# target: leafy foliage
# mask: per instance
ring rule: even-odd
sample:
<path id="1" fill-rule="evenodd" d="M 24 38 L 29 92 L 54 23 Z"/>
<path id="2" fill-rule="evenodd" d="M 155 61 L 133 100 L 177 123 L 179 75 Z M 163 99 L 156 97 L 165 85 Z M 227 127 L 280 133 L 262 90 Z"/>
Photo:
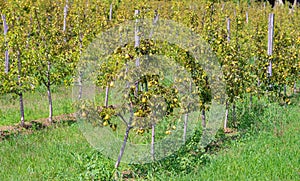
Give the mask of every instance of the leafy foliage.
<path id="1" fill-rule="evenodd" d="M 84 71 L 86 62 L 82 65 L 78 65 L 79 58 L 84 59 L 82 52 L 99 33 L 124 22 L 135 18 L 133 11 L 137 9 L 141 12 L 138 18 L 152 18 L 155 13 L 159 14 L 160 18 L 173 20 L 201 35 L 210 45 L 217 56 L 223 72 L 226 83 L 226 92 L 229 103 L 238 103 L 248 99 L 248 95 L 260 97 L 266 95 L 274 100 L 284 102 L 284 104 L 293 104 L 286 90 L 292 90 L 295 85 L 299 83 L 300 73 L 299 75 L 300 65 L 299 57 L 300 49 L 300 33 L 297 26 L 300 22 L 298 7 L 290 15 L 287 7 L 269 8 L 257 3 L 249 4 L 245 2 L 236 3 L 228 2 L 217 3 L 213 1 L 196 0 L 192 2 L 178 1 L 171 1 L 167 2 L 141 0 L 134 3 L 130 0 L 93 2 L 82 0 L 67 1 L 61 0 L 53 2 L 44 0 L 34 1 L 23 1 L 16 0 L 1 2 L 1 14 L 5 14 L 8 24 L 9 30 L 6 37 L 0 35 L 0 94 L 12 93 L 19 95 L 26 91 L 33 91 L 37 85 L 44 84 L 51 92 L 51 85 L 71 84 L 78 74 L 74 70 Z M 207 79 L 207 74 L 199 64 L 195 63 L 194 57 L 186 50 L 177 45 L 166 42 L 155 42 L 150 39 L 141 41 L 139 47 L 135 48 L 133 42 L 119 47 L 108 57 L 107 61 L 98 66 L 97 85 L 102 88 L 112 87 L 119 75 L 119 71 L 129 62 L 143 55 L 165 55 L 181 65 L 188 71 L 197 87 L 196 95 L 200 97 L 199 108 L 206 109 L 212 98 L 210 85 Z M 141 90 L 147 87 L 147 91 L 140 91 L 135 94 L 136 87 L 132 87 L 127 99 L 134 104 L 133 112 L 135 117 L 146 117 L 151 113 L 148 102 L 156 94 L 162 96 L 167 104 L 167 114 L 171 115 L 174 108 L 184 108 L 178 96 L 178 90 L 162 81 L 158 75 L 153 73 L 142 76 L 138 82 Z M 98 105 L 86 105 L 97 111 L 99 126 L 110 126 L 114 131 L 118 125 L 111 120 L 116 114 L 116 107 L 102 107 L 101 111 L 96 110 Z M 89 163 L 83 165 L 89 172 L 82 178 L 93 179 L 101 179 L 99 175 L 106 174 L 108 180 L 111 176 L 103 168 L 98 166 L 93 160 L 97 156 L 93 155 L 85 158 Z M 267 38 L 268 16 L 271 12 L 275 13 L 275 30 L 273 55 L 267 56 Z M 186 170 L 191 172 L 190 161 L 194 159 L 192 153 L 185 157 L 176 156 L 166 159 L 167 166 L 172 162 L 177 163 L 180 171 Z M 5 74 L 5 50 L 9 50 L 10 66 L 10 71 Z M 252 114 L 249 122 L 238 121 L 237 126 L 244 127 L 255 122 Z M 113 3 L 113 20 L 109 20 L 110 3 Z M 270 60 L 272 64 L 272 76 L 268 76 L 267 72 Z M 90 116 L 84 107 L 80 113 L 82 117 Z M 64 12 L 67 6 L 66 27 L 64 30 Z M 227 25 L 228 19 L 230 19 L 230 31 Z M 143 133 L 143 129 L 137 129 L 137 133 Z M 166 128 L 170 131 L 171 125 Z"/>

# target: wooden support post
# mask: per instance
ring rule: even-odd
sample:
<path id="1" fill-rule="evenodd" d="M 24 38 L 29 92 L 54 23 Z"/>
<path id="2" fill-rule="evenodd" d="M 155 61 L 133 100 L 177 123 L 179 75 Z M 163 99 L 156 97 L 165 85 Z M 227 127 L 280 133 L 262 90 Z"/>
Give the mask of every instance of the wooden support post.
<path id="1" fill-rule="evenodd" d="M 8 44 L 6 40 L 7 30 L 8 32 L 8 27 L 6 22 L 6 18 L 5 15 L 1 14 L 2 19 L 3 23 L 4 34 L 6 47 L 5 54 L 5 73 L 7 74 L 9 71 L 9 58 L 8 47 L 7 49 Z"/>
<path id="2" fill-rule="evenodd" d="M 268 32 L 268 47 L 267 54 L 268 56 L 272 56 L 273 44 L 274 28 L 274 14 L 272 13 L 269 14 Z M 272 59 L 269 60 L 269 65 L 267 70 L 268 76 L 269 82 L 272 76 Z M 270 82 L 269 87 L 272 88 L 272 84 Z"/>

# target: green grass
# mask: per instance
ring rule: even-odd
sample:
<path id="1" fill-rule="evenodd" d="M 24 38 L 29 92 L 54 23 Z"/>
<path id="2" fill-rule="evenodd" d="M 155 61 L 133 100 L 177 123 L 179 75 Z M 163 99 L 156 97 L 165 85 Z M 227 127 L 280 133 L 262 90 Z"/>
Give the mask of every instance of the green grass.
<path id="1" fill-rule="evenodd" d="M 279 106 L 278 104 L 269 104 L 260 108 L 259 112 L 249 113 L 238 116 L 238 118 L 244 118 L 243 122 L 249 122 L 253 126 L 249 126 L 246 133 L 241 134 L 239 139 L 228 141 L 222 147 L 221 151 L 197 156 L 189 153 L 179 153 L 180 157 L 174 157 L 152 165 L 144 165 L 138 166 L 123 164 L 121 166 L 121 170 L 131 170 L 136 179 L 141 180 L 147 178 L 151 180 L 267 180 L 300 180 L 300 153 L 299 149 L 300 141 L 300 109 L 299 105 L 300 101 L 299 95 L 287 108 Z M 113 167 L 115 160 L 109 160 L 91 147 L 82 135 L 76 123 L 69 126 L 59 125 L 55 129 L 51 127 L 44 130 L 38 131 L 30 135 L 20 135 L 1 142 L 0 143 L 0 180 L 78 180 L 82 179 L 91 180 L 110 180 L 113 174 Z"/>
<path id="2" fill-rule="evenodd" d="M 208 165 L 199 170 L 198 174 L 186 177 L 182 180 L 190 180 L 190 178 L 202 178 L 206 180 L 226 180 L 230 178 L 230 180 L 299 180 L 299 165 L 300 167 L 299 158 L 299 131 L 292 129 L 285 133 L 281 138 L 268 133 L 262 133 L 256 138 L 243 144 L 241 143 L 230 149 L 221 153 Z M 295 125 L 299 128 L 299 124 Z"/>
<path id="3" fill-rule="evenodd" d="M 47 92 L 43 88 L 39 88 L 41 89 L 32 93 L 28 92 L 24 94 L 25 121 L 29 121 L 48 117 L 49 113 Z M 4 95 L 0 96 L 0 125 L 11 125 L 20 122 L 19 101 L 18 97 L 14 97 L 10 94 L 8 95 Z M 71 113 L 73 112 L 72 101 L 72 88 L 54 87 L 52 91 L 53 105 L 53 112 L 54 116 L 64 114 Z"/>
<path id="4" fill-rule="evenodd" d="M 287 108 L 276 106 L 271 106 L 264 114 L 265 126 L 255 135 L 247 136 L 237 142 L 233 142 L 232 146 L 228 149 L 223 150 L 215 156 L 211 161 L 211 163 L 204 166 L 199 165 L 196 169 L 195 173 L 175 179 L 173 180 L 300 180 L 300 128 L 300 114 L 299 98 L 296 104 Z"/>
<path id="5" fill-rule="evenodd" d="M 45 179 L 56 180 L 66 180 L 75 179 L 80 174 L 80 168 L 73 155 L 90 152 L 92 149 L 78 130 L 78 129 L 75 123 L 74 125 L 66 127 L 67 126 L 62 126 L 56 129 L 50 129 L 41 131 L 31 135 L 25 135 L 16 137 L 10 140 L 7 140 L 0 143 L 0 180 L 41 180 Z"/>

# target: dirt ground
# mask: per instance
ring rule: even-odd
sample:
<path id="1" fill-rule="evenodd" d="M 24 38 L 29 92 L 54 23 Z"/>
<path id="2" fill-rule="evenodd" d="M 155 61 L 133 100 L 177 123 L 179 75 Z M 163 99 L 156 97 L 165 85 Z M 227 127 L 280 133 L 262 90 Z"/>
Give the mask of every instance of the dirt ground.
<path id="1" fill-rule="evenodd" d="M 29 134 L 33 132 L 34 131 L 43 129 L 56 124 L 59 123 L 65 123 L 63 122 L 69 123 L 76 122 L 75 115 L 73 114 L 63 114 L 65 115 L 54 116 L 53 119 L 53 123 L 48 122 L 48 118 L 43 118 L 36 120 L 31 121 L 29 122 L 25 122 L 25 124 L 23 127 L 19 124 L 12 125 L 8 126 L 0 126 L 0 141 L 1 141 L 8 138 L 13 135 L 24 134 Z"/>

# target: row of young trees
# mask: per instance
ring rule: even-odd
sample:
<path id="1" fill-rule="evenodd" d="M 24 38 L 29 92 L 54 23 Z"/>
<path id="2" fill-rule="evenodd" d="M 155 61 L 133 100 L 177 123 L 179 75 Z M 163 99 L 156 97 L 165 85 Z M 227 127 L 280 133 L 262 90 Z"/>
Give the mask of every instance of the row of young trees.
<path id="1" fill-rule="evenodd" d="M 22 111 L 22 96 L 25 91 L 32 90 L 38 85 L 43 85 L 47 87 L 50 107 L 49 121 L 52 116 L 51 95 L 51 84 L 71 83 L 72 74 L 81 53 L 85 46 L 101 31 L 130 19 L 134 18 L 134 9 L 139 9 L 141 18 L 153 18 L 155 11 L 159 13 L 160 18 L 174 20 L 190 28 L 208 41 L 216 52 L 223 70 L 227 84 L 227 93 L 231 104 L 237 98 L 241 97 L 245 92 L 250 93 L 264 92 L 268 89 L 270 84 L 275 85 L 271 88 L 278 91 L 290 87 L 296 87 L 296 81 L 299 77 L 299 32 L 297 28 L 299 13 L 297 9 L 290 14 L 288 8 L 280 7 L 273 9 L 257 4 L 251 4 L 213 3 L 199 0 L 194 2 L 154 2 L 138 1 L 135 5 L 125 1 L 101 2 L 77 1 L 59 1 L 52 3 L 45 1 L 32 2 L 28 1 L 12 1 L 1 4 L 2 25 L 1 48 L 2 52 L 1 81 L 1 93 L 13 93 L 19 96 Z M 272 57 L 267 55 L 268 14 L 273 11 L 275 15 L 274 48 Z M 272 76 L 268 77 L 267 66 L 272 58 Z M 22 113 L 21 123 L 24 123 L 24 114 Z"/>
<path id="2" fill-rule="evenodd" d="M 28 91 L 34 91 L 37 86 L 46 86 L 49 103 L 49 122 L 52 122 L 53 110 L 51 92 L 52 85 L 71 84 L 73 79 L 74 69 L 79 58 L 81 50 L 91 41 L 91 39 L 107 25 L 105 9 L 105 3 L 92 4 L 84 1 L 60 1 L 54 2 L 41 0 L 36 2 L 28 1 L 12 1 L 1 3 L 1 13 L 3 26 L 1 39 L 1 50 L 4 54 L 1 57 L 0 80 L 0 90 L 1 94 L 12 94 L 18 96 L 20 101 L 21 125 L 24 125 L 24 115 L 23 94 Z M 93 21 L 97 19 L 100 21 Z"/>
<path id="3" fill-rule="evenodd" d="M 248 5 L 243 4 L 203 2 L 199 0 L 191 3 L 183 2 L 148 2 L 140 1 L 133 5 L 126 1 L 103 2 L 99 3 L 84 1 L 59 1 L 52 3 L 45 1 L 32 2 L 28 1 L 12 1 L 1 4 L 2 27 L 1 46 L 2 54 L 1 59 L 3 63 L 1 67 L 1 94 L 12 93 L 18 96 L 20 100 L 21 118 L 21 124 L 24 124 L 23 92 L 33 91 L 36 86 L 42 85 L 46 87 L 49 100 L 49 121 L 52 121 L 51 85 L 64 83 L 71 84 L 74 73 L 74 69 L 82 51 L 93 39 L 101 31 L 130 19 L 134 19 L 133 9 L 140 9 L 140 18 L 153 18 L 155 14 L 159 14 L 160 18 L 169 19 L 176 21 L 196 32 L 209 42 L 219 59 L 227 84 L 228 103 L 234 103 L 236 99 L 240 98 L 246 93 L 255 94 L 265 92 L 280 91 L 288 86 L 296 89 L 296 82 L 299 77 L 299 32 L 296 26 L 299 20 L 297 8 L 292 14 L 288 14 L 289 9 L 280 7 L 273 9 L 257 4 Z M 271 11 L 275 12 L 275 21 L 274 48 L 272 56 L 267 55 L 267 43 L 268 15 Z M 268 76 L 268 68 L 270 60 L 272 60 L 272 76 Z M 112 63 L 106 67 L 108 71 Z"/>
<path id="4" fill-rule="evenodd" d="M 72 84 L 76 78 L 78 83 L 82 83 L 84 68 L 77 65 L 78 61 L 83 54 L 85 49 L 99 33 L 122 23 L 127 20 L 140 19 L 153 19 L 153 23 L 157 23 L 161 19 L 169 19 L 189 28 L 193 32 L 198 34 L 207 41 L 218 58 L 226 84 L 227 104 L 227 115 L 230 104 L 235 111 L 235 102 L 248 94 L 255 96 L 271 94 L 289 103 L 286 90 L 290 87 L 295 92 L 299 77 L 300 63 L 299 59 L 300 47 L 300 33 L 297 26 L 300 22 L 298 8 L 289 14 L 289 8 L 281 7 L 273 9 L 257 4 L 214 3 L 202 0 L 198 0 L 191 2 L 179 1 L 159 2 L 150 2 L 143 0 L 133 3 L 129 0 L 92 2 L 83 0 L 60 0 L 53 2 L 41 0 L 35 2 L 17 0 L 1 3 L 2 28 L 0 29 L 3 34 L 0 38 L 1 56 L 0 63 L 0 94 L 15 94 L 20 99 L 21 126 L 25 124 L 23 98 L 25 92 L 34 91 L 37 86 L 46 86 L 49 103 L 49 121 L 52 122 L 53 111 L 51 93 L 52 85 Z M 118 70 L 127 65 L 127 61 L 136 61 L 136 66 L 139 66 L 139 55 L 162 53 L 176 62 L 180 62 L 193 76 L 193 82 L 198 86 L 199 108 L 202 112 L 202 125 L 205 126 L 205 113 L 211 100 L 210 94 L 209 83 L 202 69 L 192 61 L 191 55 L 178 45 L 166 44 L 150 40 L 140 40 L 138 29 L 135 35 L 135 41 L 128 45 L 123 45 L 112 54 L 108 62 L 98 65 L 99 69 L 96 85 L 107 90 L 105 102 L 98 104 L 103 107 L 99 115 L 103 127 L 109 125 L 114 129 L 116 125 L 110 122 L 111 117 L 116 116 L 116 111 L 109 106 L 108 95 Z M 172 114 L 172 109 L 180 105 L 175 88 L 163 89 L 157 78 L 152 76 L 146 77 L 132 89 L 133 97 L 130 102 L 132 116 L 145 117 L 149 112 L 146 102 L 154 94 L 158 92 L 163 96 L 167 103 L 167 113 Z M 269 13 L 275 13 L 275 18 L 272 54 L 268 53 L 268 22 Z M 124 150 L 123 145 L 116 166 L 118 167 Z M 155 123 L 151 125 L 153 143 L 155 132 Z M 133 127 L 129 121 L 126 130 L 126 134 Z M 140 128 L 137 132 L 143 132 Z M 227 125 L 225 120 L 224 129 Z M 154 150 L 152 154 L 154 159 Z"/>
<path id="5" fill-rule="evenodd" d="M 209 3 L 205 4 L 204 8 L 198 4 L 187 5 L 183 2 L 175 2 L 172 4 L 166 4 L 160 8 L 165 10 L 160 11 L 160 17 L 166 17 L 182 23 L 201 35 L 209 42 L 219 59 L 226 83 L 226 93 L 228 97 L 227 104 L 227 114 L 224 123 L 225 131 L 227 127 L 227 120 L 229 105 L 232 105 L 234 114 L 237 100 L 243 98 L 246 94 L 250 94 L 250 99 L 254 96 L 270 95 L 274 98 L 283 100 L 286 104 L 290 104 L 287 94 L 287 86 L 295 94 L 297 83 L 299 79 L 299 32 L 296 25 L 298 21 L 299 14 L 297 9 L 291 13 L 288 8 L 280 7 L 273 9 L 257 4 L 250 6 L 216 3 Z M 152 12 L 148 10 L 151 6 L 144 9 L 144 17 L 151 17 Z M 270 12 L 275 14 L 275 23 L 271 24 L 269 17 Z M 273 40 L 275 42 L 267 44 L 269 40 Z M 233 114 L 233 123 L 238 126 L 235 122 Z M 275 33 L 271 33 L 269 29 L 272 29 Z M 207 99 L 205 103 L 210 102 Z M 275 28 L 268 28 L 273 26 Z"/>

